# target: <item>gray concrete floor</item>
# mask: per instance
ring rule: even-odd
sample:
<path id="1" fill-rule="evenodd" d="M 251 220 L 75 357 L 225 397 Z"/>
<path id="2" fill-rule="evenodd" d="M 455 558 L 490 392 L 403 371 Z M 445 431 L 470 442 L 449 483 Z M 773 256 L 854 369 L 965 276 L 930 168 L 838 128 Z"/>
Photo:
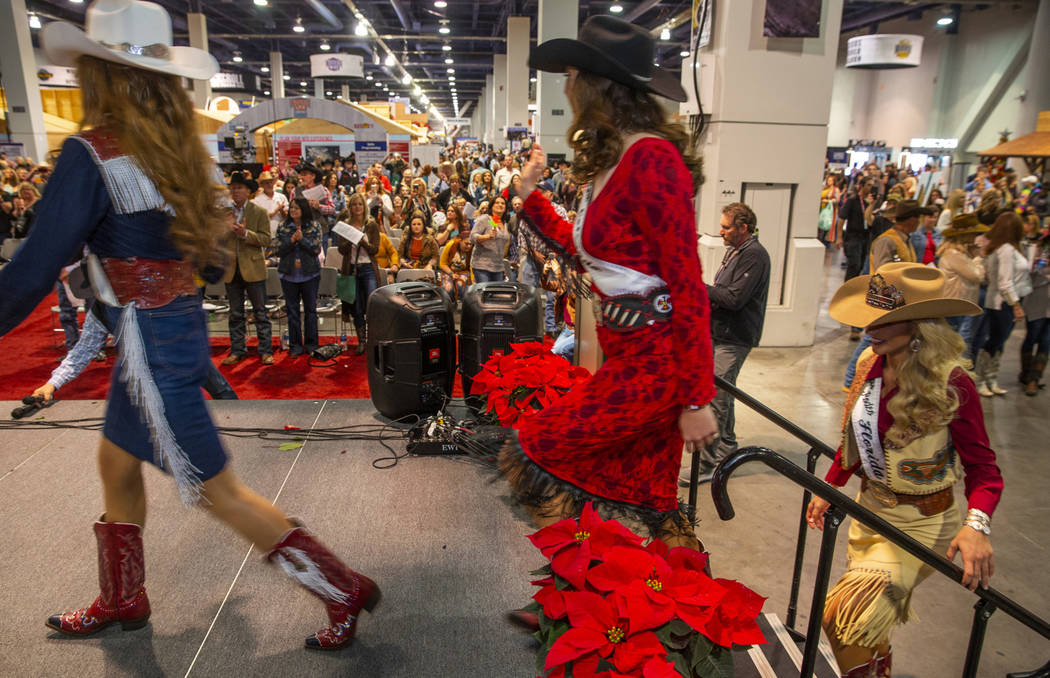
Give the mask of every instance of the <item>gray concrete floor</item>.
<path id="1" fill-rule="evenodd" d="M 201 511 L 183 509 L 168 479 L 152 469 L 146 472 L 151 514 L 146 534 L 148 583 L 155 614 L 148 628 L 133 634 L 110 630 L 90 640 L 57 639 L 41 624 L 48 614 L 89 603 L 95 588 L 94 543 L 89 524 L 101 511 L 94 460 L 97 432 L 63 431 L 5 431 L 0 446 L 0 516 L 8 529 L 9 556 L 0 561 L 0 605 L 6 620 L 0 627 L 0 675 L 36 676 L 72 672 L 111 676 L 314 675 L 403 676 L 531 676 L 534 652 L 524 637 L 506 632 L 498 616 L 530 595 L 525 573 L 540 560 L 523 536 L 532 530 L 510 503 L 504 486 L 474 466 L 449 459 L 410 459 L 385 472 L 372 467 L 371 461 L 387 453 L 376 443 L 308 442 L 301 452 L 279 452 L 275 443 L 243 438 L 227 439 L 235 469 L 249 485 L 306 521 L 334 550 L 383 583 L 388 594 L 376 617 L 364 617 L 355 649 L 333 655 L 302 651 L 300 639 L 322 625 L 320 604 L 292 588 L 252 550 Z M 1006 492 L 994 519 L 995 587 L 1044 619 L 1050 619 L 1050 574 L 1045 566 L 1050 529 L 1044 489 L 1050 470 L 1045 454 L 1049 393 L 1026 399 L 1015 386 L 1009 395 L 984 401 L 988 430 L 1006 481 Z M 765 610 L 785 617 L 801 496 L 796 486 L 762 466 L 745 466 L 728 484 L 737 517 L 724 523 L 717 518 L 708 490 L 700 493 L 701 535 L 711 552 L 715 575 L 739 579 L 768 598 Z M 844 395 L 840 389 L 843 367 L 853 348 L 846 331 L 822 314 L 812 349 L 755 349 L 744 366 L 738 386 L 824 440 L 834 444 Z M 975 596 L 937 574 L 919 588 L 912 600 L 921 620 L 900 628 L 895 637 L 894 676 L 960 676 Z M 333 426 L 374 421 L 369 401 L 253 401 L 209 403 L 219 426 Z M 1040 665 L 1050 658 L 1050 643 L 999 612 L 990 623 L 979 676 L 995 676 Z M 744 407 L 737 407 L 737 432 L 741 445 L 764 445 L 802 464 L 806 447 Z M 81 420 L 103 415 L 101 401 L 62 402 L 46 412 L 47 419 Z M 811 532 L 797 625 L 805 627 L 816 562 L 816 534 Z M 1009 343 L 1003 371 L 1006 386 L 1017 367 L 1018 330 Z M 829 255 L 825 298 L 837 287 L 842 271 Z M 832 577 L 844 570 L 846 529 L 841 529 Z"/>

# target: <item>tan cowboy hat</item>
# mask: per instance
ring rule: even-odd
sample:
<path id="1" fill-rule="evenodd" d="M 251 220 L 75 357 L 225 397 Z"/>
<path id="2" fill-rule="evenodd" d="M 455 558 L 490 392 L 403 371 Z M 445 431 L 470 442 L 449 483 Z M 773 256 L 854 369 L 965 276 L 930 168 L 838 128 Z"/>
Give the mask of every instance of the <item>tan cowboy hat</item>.
<path id="1" fill-rule="evenodd" d="M 257 178 L 258 183 L 263 183 L 267 181 L 276 181 L 276 177 L 272 173 L 268 171 L 263 171 Z"/>
<path id="2" fill-rule="evenodd" d="M 961 213 L 953 217 L 950 227 L 946 229 L 942 232 L 942 236 L 946 238 L 958 237 L 968 235 L 974 235 L 984 233 L 991 229 L 989 226 L 979 223 L 975 213 Z"/>
<path id="3" fill-rule="evenodd" d="M 829 305 L 829 313 L 834 320 L 855 327 L 865 327 L 912 320 L 981 314 L 981 308 L 969 301 L 943 296 L 945 279 L 944 273 L 935 268 L 916 263 L 892 262 L 880 266 L 874 275 L 860 276 L 848 280 L 838 289 Z"/>
<path id="4" fill-rule="evenodd" d="M 54 64 L 62 66 L 75 66 L 77 57 L 86 55 L 129 66 L 201 80 L 208 80 L 220 70 L 217 61 L 207 51 L 191 47 L 173 45 L 171 20 L 164 8 L 157 4 L 140 0 L 97 0 L 87 9 L 84 32 L 67 22 L 57 21 L 50 22 L 40 31 L 43 49 Z"/>

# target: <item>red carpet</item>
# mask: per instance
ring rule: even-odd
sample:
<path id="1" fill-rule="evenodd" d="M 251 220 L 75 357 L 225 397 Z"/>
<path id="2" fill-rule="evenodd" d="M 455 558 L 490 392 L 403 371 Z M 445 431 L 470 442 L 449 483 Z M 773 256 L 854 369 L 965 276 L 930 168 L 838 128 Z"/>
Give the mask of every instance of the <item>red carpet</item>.
<path id="1" fill-rule="evenodd" d="M 366 359 L 351 352 L 342 354 L 334 363 L 318 364 L 304 356 L 292 359 L 285 351 L 275 351 L 275 365 L 262 366 L 255 349 L 256 340 L 252 337 L 248 341 L 250 357 L 234 366 L 219 368 L 241 399 L 290 399 L 369 398 Z M 57 295 L 51 294 L 19 327 L 0 339 L 0 400 L 20 400 L 45 383 L 64 355 L 64 334 L 52 331 L 51 307 L 57 304 Z M 106 398 L 111 372 L 115 363 L 115 348 L 107 348 L 108 359 L 102 362 L 92 361 L 80 376 L 58 391 L 57 397 L 61 399 L 101 400 Z M 211 340 L 212 361 L 218 366 L 229 350 L 228 337 L 218 337 Z M 458 374 L 452 395 L 463 395 Z M 334 341 L 332 336 L 321 336 L 322 343 Z"/>

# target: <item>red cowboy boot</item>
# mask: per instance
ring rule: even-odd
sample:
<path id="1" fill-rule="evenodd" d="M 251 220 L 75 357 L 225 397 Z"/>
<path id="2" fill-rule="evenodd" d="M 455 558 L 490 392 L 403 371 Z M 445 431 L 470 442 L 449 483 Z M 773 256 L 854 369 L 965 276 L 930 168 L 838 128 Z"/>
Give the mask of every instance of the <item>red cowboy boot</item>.
<path id="1" fill-rule="evenodd" d="M 350 569 L 303 527 L 298 526 L 285 534 L 279 543 L 267 553 L 267 560 L 278 563 L 287 574 L 318 597 L 325 603 L 331 625 L 306 639 L 305 644 L 309 649 L 334 650 L 342 648 L 351 641 L 355 633 L 358 615 L 363 608 L 370 612 L 380 603 L 381 592 L 378 586 L 369 578 Z"/>
<path id="2" fill-rule="evenodd" d="M 876 654 L 868 663 L 854 667 L 842 675 L 842 678 L 891 678 L 891 670 L 892 650 L 881 656 Z"/>
<path id="3" fill-rule="evenodd" d="M 144 560 L 141 527 L 135 524 L 102 522 L 101 520 L 93 525 L 98 545 L 98 563 L 100 594 L 88 608 L 51 616 L 47 622 L 48 626 L 65 634 L 80 636 L 93 634 L 118 621 L 124 631 L 139 629 L 146 625 L 150 614 L 150 606 L 144 587 Z"/>

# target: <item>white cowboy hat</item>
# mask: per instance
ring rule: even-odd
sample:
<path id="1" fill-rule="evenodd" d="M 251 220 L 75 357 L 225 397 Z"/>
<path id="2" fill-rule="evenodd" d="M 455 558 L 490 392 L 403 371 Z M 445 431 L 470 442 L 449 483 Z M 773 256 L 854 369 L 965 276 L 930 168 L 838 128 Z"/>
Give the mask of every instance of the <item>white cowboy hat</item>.
<path id="1" fill-rule="evenodd" d="M 220 70 L 217 61 L 207 51 L 191 47 L 173 46 L 171 20 L 165 9 L 155 3 L 138 0 L 96 0 L 87 10 L 85 24 L 86 32 L 66 22 L 54 21 L 47 24 L 41 31 L 43 49 L 54 64 L 62 66 L 75 66 L 77 56 L 86 55 L 134 67 L 201 80 L 208 80 Z"/>

